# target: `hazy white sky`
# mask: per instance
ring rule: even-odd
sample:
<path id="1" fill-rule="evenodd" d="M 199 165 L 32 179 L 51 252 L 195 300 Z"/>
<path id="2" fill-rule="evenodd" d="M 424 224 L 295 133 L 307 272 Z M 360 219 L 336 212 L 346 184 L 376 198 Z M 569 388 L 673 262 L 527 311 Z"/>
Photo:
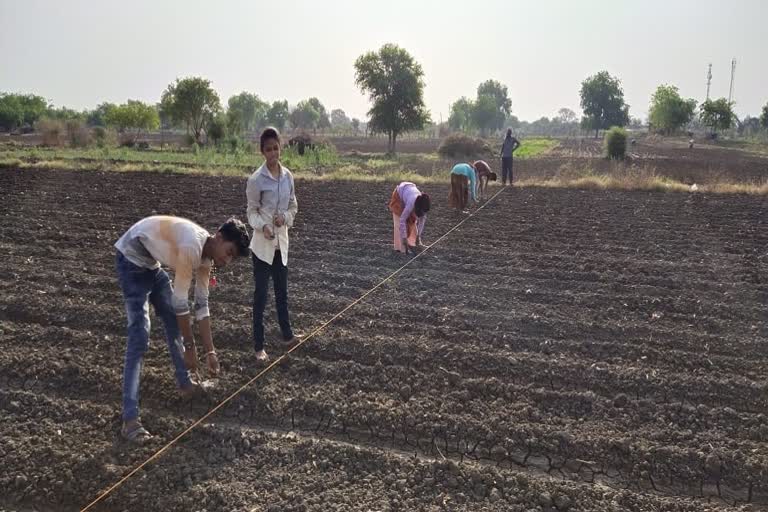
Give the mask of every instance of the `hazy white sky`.
<path id="1" fill-rule="evenodd" d="M 515 115 L 525 120 L 554 115 L 559 107 L 567 106 L 580 114 L 578 92 L 582 79 L 603 69 L 620 78 L 633 116 L 646 117 L 650 95 L 661 82 L 677 85 L 684 96 L 704 100 L 707 63 L 713 63 L 712 97 L 728 96 L 730 59 L 737 58 L 735 96 L 737 113 L 756 115 L 768 99 L 768 0 L 636 0 L 477 0 L 471 1 L 388 0 L 372 2 L 364 0 L 281 0 L 277 1 L 111 0 L 0 0 L 0 91 L 37 93 L 61 107 L 90 108 L 103 101 L 122 102 L 132 98 L 154 103 L 174 78 L 195 75 L 209 78 L 223 101 L 245 89 L 267 100 L 286 99 L 292 104 L 315 95 L 330 109 L 343 108 L 349 116 L 365 117 L 369 102 L 355 86 L 353 63 L 359 55 L 391 41 L 405 48 L 424 66 L 427 104 L 434 120 L 447 119 L 449 104 L 462 95 L 474 97 L 478 83 L 491 77 L 508 85 Z"/>

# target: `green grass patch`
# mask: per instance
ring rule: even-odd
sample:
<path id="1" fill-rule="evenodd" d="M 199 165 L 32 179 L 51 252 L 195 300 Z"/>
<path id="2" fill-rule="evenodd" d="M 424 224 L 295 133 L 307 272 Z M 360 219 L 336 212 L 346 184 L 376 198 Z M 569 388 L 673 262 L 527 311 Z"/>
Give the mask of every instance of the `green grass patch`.
<path id="1" fill-rule="evenodd" d="M 521 145 L 514 153 L 515 158 L 527 159 L 542 156 L 559 146 L 559 141 L 547 138 L 520 139 Z"/>
<path id="2" fill-rule="evenodd" d="M 74 148 L 11 147 L 0 150 L 0 159 L 16 159 L 30 162 L 83 160 L 88 161 L 102 161 L 157 165 L 172 164 L 199 168 L 214 167 L 224 167 L 228 168 L 239 167 L 252 168 L 260 166 L 264 160 L 263 155 L 239 150 L 231 152 L 209 148 L 185 150 L 140 150 L 129 148 Z M 321 147 L 316 150 L 307 150 L 303 156 L 294 148 L 285 147 L 281 159 L 286 167 L 298 171 L 312 168 L 333 166 L 339 162 L 339 156 L 333 148 Z"/>
<path id="3" fill-rule="evenodd" d="M 173 151 L 141 151 L 127 148 L 89 149 L 22 147 L 8 145 L 0 147 L 0 168 L 133 172 L 155 172 L 181 174 L 198 174 L 243 177 L 248 176 L 262 161 L 261 155 L 220 153 L 209 149 L 185 152 Z M 411 181 L 417 183 L 449 183 L 451 166 L 456 162 L 438 158 L 436 154 L 404 154 L 389 158 L 378 154 L 358 154 L 341 157 L 332 149 L 323 148 L 300 155 L 292 148 L 285 148 L 282 158 L 283 162 L 299 178 L 317 180 L 335 180 L 379 182 Z M 659 174 L 652 168 L 633 168 L 618 164 L 608 173 L 598 173 L 590 168 L 563 168 L 552 177 L 531 179 L 519 182 L 519 186 L 571 188 L 607 190 L 641 190 L 671 192 L 697 192 L 768 195 L 768 182 L 742 183 L 718 182 L 694 187 Z M 550 139 L 531 139 L 524 142 L 519 150 L 529 158 L 544 154 L 557 146 L 558 142 Z"/>

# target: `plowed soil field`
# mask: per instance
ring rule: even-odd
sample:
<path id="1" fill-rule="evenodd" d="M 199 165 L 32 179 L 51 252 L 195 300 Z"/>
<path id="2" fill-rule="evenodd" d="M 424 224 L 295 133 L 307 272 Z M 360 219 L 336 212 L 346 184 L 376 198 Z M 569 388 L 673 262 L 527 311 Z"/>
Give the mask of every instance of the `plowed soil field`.
<path id="1" fill-rule="evenodd" d="M 420 510 L 565 511 L 640 511 L 761 510 L 768 506 L 768 199 L 757 196 L 509 188 L 406 268 L 308 342 L 92 508 L 105 511 L 405 511 Z M 231 214 L 244 217 L 245 179 L 178 175 L 0 170 L 0 463 L 0 511 L 78 511 L 258 372 L 250 340 L 251 268 L 247 259 L 223 270 L 211 295 L 212 323 L 223 374 L 203 398 L 189 404 L 177 398 L 161 325 L 153 315 L 152 344 L 142 372 L 142 419 L 156 441 L 136 448 L 118 437 L 125 315 L 114 268 L 113 243 L 134 221 L 157 212 L 185 216 L 212 230 Z M 305 333 L 316 328 L 408 261 L 391 250 L 391 219 L 385 207 L 393 184 L 297 181 L 299 213 L 292 235 L 289 294 L 294 326 Z M 429 244 L 467 217 L 447 208 L 447 189 L 426 185 L 435 200 L 424 239 Z M 274 358 L 285 351 L 271 317 L 266 348 Z"/>

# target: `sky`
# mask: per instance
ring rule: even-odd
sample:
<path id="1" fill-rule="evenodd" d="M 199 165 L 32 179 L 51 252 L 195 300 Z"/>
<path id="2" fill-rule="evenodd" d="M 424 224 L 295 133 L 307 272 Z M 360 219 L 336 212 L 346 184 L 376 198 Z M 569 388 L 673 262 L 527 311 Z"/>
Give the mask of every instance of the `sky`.
<path id="1" fill-rule="evenodd" d="M 92 108 L 104 101 L 120 103 L 133 99 L 156 103 L 166 87 L 178 77 L 197 76 L 208 78 L 224 104 L 230 96 L 247 90 L 268 101 L 287 99 L 291 105 L 315 95 L 328 109 L 341 108 L 351 117 L 365 118 L 370 104 L 354 82 L 354 62 L 360 55 L 392 42 L 406 49 L 422 65 L 425 75 L 425 101 L 434 121 L 447 120 L 450 104 L 461 96 L 475 97 L 478 84 L 490 78 L 508 86 L 513 113 L 523 121 L 554 116 L 561 106 L 579 113 L 579 88 L 583 79 L 604 69 L 621 80 L 631 116 L 645 118 L 652 93 L 662 83 L 676 85 L 683 96 L 702 101 L 706 94 L 707 64 L 712 63 L 711 97 L 728 97 L 731 61 L 736 58 L 734 96 L 737 115 L 757 115 L 768 100 L 768 30 L 768 1 L 760 0 L 645 0 L 524 0 L 433 1 L 429 0 L 313 0 L 248 1 L 146 0 L 119 1 L 107 0 L 0 0 L 0 91 L 40 94 L 57 105 L 78 109 Z"/>

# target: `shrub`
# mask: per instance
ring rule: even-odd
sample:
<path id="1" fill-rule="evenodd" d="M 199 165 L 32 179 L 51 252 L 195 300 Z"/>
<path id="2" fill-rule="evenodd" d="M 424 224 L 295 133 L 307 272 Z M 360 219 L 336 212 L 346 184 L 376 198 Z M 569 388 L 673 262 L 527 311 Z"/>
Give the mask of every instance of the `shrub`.
<path id="1" fill-rule="evenodd" d="M 604 144 L 606 152 L 606 156 L 610 159 L 617 160 L 621 160 L 625 158 L 626 154 L 627 136 L 627 132 L 622 128 L 614 126 L 605 133 Z"/>
<path id="2" fill-rule="evenodd" d="M 65 127 L 62 121 L 44 118 L 37 122 L 37 129 L 42 135 L 43 145 L 53 147 L 63 146 L 65 138 Z"/>
<path id="3" fill-rule="evenodd" d="M 131 148 L 135 147 L 136 143 L 135 139 L 131 135 L 121 134 L 119 136 L 119 146 L 122 147 Z"/>
<path id="4" fill-rule="evenodd" d="M 226 136 L 226 117 L 222 114 L 215 116 L 209 121 L 208 126 L 207 135 L 217 147 Z"/>
<path id="5" fill-rule="evenodd" d="M 73 120 L 75 119 L 66 121 L 65 128 L 68 141 L 71 147 L 75 147 L 79 148 L 86 147 L 91 143 L 91 136 L 90 131 L 85 122 L 81 120 Z"/>
<path id="6" fill-rule="evenodd" d="M 225 147 L 230 151 L 235 154 L 240 153 L 254 153 L 254 148 L 252 143 L 239 136 L 233 135 L 226 138 Z"/>
<path id="7" fill-rule="evenodd" d="M 442 141 L 438 149 L 438 153 L 444 157 L 459 157 L 484 156 L 491 153 L 491 148 L 484 140 L 459 133 L 455 133 L 448 136 Z"/>
<path id="8" fill-rule="evenodd" d="M 104 149 L 104 148 L 115 147 L 118 145 L 118 139 L 115 131 L 104 127 L 99 126 L 92 128 L 92 137 L 98 147 Z"/>

